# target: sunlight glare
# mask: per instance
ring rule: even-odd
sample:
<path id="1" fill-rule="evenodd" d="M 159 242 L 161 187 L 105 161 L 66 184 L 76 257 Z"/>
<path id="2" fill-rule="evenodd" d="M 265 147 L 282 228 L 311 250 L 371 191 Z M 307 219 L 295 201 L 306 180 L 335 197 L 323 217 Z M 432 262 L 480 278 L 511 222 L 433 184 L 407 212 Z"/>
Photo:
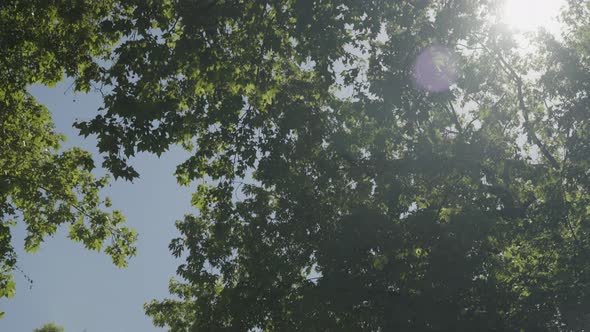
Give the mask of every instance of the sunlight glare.
<path id="1" fill-rule="evenodd" d="M 564 0 L 505 0 L 504 11 L 504 20 L 507 25 L 521 32 L 527 32 L 535 30 L 542 27 L 550 31 L 554 31 L 558 27 L 557 18 L 561 8 L 565 2 Z"/>

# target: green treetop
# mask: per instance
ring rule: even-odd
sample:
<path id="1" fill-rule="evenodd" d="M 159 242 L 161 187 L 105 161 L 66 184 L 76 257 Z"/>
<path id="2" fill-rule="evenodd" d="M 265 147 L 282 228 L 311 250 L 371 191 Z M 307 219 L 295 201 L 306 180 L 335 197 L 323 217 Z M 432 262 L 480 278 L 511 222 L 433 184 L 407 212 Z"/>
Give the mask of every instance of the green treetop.
<path id="1" fill-rule="evenodd" d="M 64 328 L 61 326 L 54 324 L 56 323 L 51 322 L 46 324 L 40 328 L 34 330 L 33 332 L 64 332 Z"/>

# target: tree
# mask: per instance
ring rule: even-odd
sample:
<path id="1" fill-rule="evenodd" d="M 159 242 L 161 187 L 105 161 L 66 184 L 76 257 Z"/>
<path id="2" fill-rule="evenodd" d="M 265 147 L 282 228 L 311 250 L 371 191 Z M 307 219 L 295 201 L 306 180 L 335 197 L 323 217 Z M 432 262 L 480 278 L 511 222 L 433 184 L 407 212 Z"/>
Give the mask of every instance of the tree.
<path id="1" fill-rule="evenodd" d="M 570 38 L 560 42 L 545 36 L 538 41 L 546 51 L 533 58 L 521 53 L 509 29 L 495 23 L 492 1 L 370 1 L 217 2 L 205 8 L 204 3 L 177 1 L 169 25 L 153 24 L 162 34 L 148 29 L 132 30 L 139 40 L 123 45 L 111 73 L 118 83 L 105 101 L 105 113 L 90 123 L 78 124 L 83 133 L 99 133 L 120 144 L 107 157 L 108 164 L 126 165 L 117 155 L 121 148 L 129 158 L 136 149 L 160 153 L 173 143 L 182 143 L 195 154 L 176 170 L 181 185 L 209 177 L 214 183 L 199 185 L 192 202 L 200 211 L 177 223 L 182 235 L 170 243 L 173 255 L 186 257 L 169 289 L 177 299 L 154 301 L 145 308 L 156 324 L 174 331 L 247 330 L 422 330 L 445 331 L 470 330 L 579 330 L 588 323 L 587 181 L 586 121 L 587 25 L 572 25 L 588 20 L 584 2 L 570 0 Z M 439 45 L 426 73 L 433 79 L 457 84 L 448 90 L 424 83 L 415 59 L 432 45 Z M 134 80 L 126 80 L 119 68 L 133 68 Z M 350 98 L 338 98 L 334 90 L 352 89 Z M 240 182 L 251 169 L 253 181 Z M 337 62 L 345 68 L 338 76 Z"/>
<path id="2" fill-rule="evenodd" d="M 135 254 L 133 243 L 136 237 L 135 232 L 121 225 L 124 220 L 119 211 L 108 212 L 104 209 L 110 207 L 110 201 L 99 198 L 99 190 L 107 184 L 107 178 L 96 179 L 92 174 L 94 163 L 89 153 L 77 148 L 63 151 L 59 145 L 65 138 L 54 131 L 50 113 L 27 92 L 27 87 L 35 83 L 52 85 L 61 80 L 64 74 L 75 79 L 76 90 L 88 90 L 91 79 L 99 75 L 98 59 L 108 55 L 111 44 L 118 40 L 118 35 L 101 26 L 104 15 L 115 15 L 116 5 L 113 1 L 14 1 L 0 5 L 0 38 L 2 45 L 0 52 L 0 78 L 3 82 L 0 88 L 0 297 L 11 297 L 14 292 L 13 272 L 17 262 L 15 253 L 11 245 L 11 229 L 18 220 L 26 224 L 28 233 L 24 248 L 31 252 L 38 248 L 46 236 L 54 234 L 61 224 L 70 224 L 70 239 L 81 242 L 89 249 L 100 250 L 109 238 L 111 242 L 105 249 L 117 266 L 125 266 L 127 258 Z"/>
<path id="3" fill-rule="evenodd" d="M 52 322 L 46 324 L 42 327 L 34 330 L 33 332 L 64 332 L 64 328 Z"/>
<path id="4" fill-rule="evenodd" d="M 588 325 L 590 293 L 588 226 L 588 64 L 589 8 L 583 0 L 570 0 L 564 18 L 567 28 L 561 40 L 540 33 L 535 54 L 523 54 L 511 31 L 495 20 L 498 2 L 482 0 L 424 1 L 356 0 L 334 1 L 247 1 L 134 1 L 117 2 L 96 26 L 120 40 L 83 82 L 103 87 L 104 106 L 94 120 L 75 124 L 83 135 L 97 135 L 104 162 L 114 176 L 129 179 L 139 176 L 130 163 L 136 152 L 164 153 L 172 144 L 182 144 L 193 155 L 176 169 L 180 185 L 198 185 L 192 202 L 200 212 L 176 223 L 182 235 L 170 243 L 173 255 L 186 258 L 169 288 L 174 298 L 147 303 L 146 310 L 156 325 L 175 331 L 261 330 L 348 331 L 430 330 L 435 331 L 577 331 Z"/>

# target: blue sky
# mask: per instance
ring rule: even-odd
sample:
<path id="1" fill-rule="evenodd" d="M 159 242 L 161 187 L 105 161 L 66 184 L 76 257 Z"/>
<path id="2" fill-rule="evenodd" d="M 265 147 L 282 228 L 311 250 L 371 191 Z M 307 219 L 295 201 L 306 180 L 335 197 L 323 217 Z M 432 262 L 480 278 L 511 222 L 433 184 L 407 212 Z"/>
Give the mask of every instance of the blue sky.
<path id="1" fill-rule="evenodd" d="M 139 231 L 138 255 L 131 260 L 128 268 L 122 269 L 116 268 L 105 254 L 87 251 L 82 246 L 67 239 L 67 226 L 62 228 L 54 237 L 47 239 L 38 252 L 30 254 L 23 251 L 24 228 L 22 224 L 13 229 L 13 242 L 18 254 L 18 266 L 34 281 L 32 288 L 20 272 L 16 272 L 17 292 L 14 298 L 0 300 L 0 309 L 6 312 L 4 319 L 0 319 L 0 331 L 15 332 L 30 332 L 48 322 L 53 321 L 65 327 L 65 332 L 103 332 L 164 331 L 153 326 L 150 318 L 143 313 L 143 304 L 152 299 L 161 299 L 168 296 L 168 281 L 174 274 L 179 261 L 175 260 L 168 250 L 169 241 L 178 234 L 174 225 L 175 220 L 181 219 L 184 214 L 197 212 L 190 207 L 191 188 L 177 186 L 173 173 L 175 166 L 185 159 L 187 153 L 178 148 L 163 155 L 160 159 L 151 155 L 142 155 L 133 160 L 133 164 L 140 173 L 142 178 L 131 183 L 120 180 L 115 182 L 103 192 L 112 199 L 114 207 L 119 209 L 126 215 L 127 223 Z M 92 152 L 99 166 L 102 161 L 95 147 L 96 141 L 93 137 L 85 138 L 79 137 L 71 124 L 77 119 L 91 119 L 102 102 L 98 93 L 76 94 L 69 88 L 71 81 L 66 81 L 51 89 L 36 85 L 30 89 L 34 96 L 53 113 L 57 131 L 67 135 L 68 140 L 63 147 L 79 146 Z M 96 175 L 103 175 L 105 170 L 97 169 Z"/>

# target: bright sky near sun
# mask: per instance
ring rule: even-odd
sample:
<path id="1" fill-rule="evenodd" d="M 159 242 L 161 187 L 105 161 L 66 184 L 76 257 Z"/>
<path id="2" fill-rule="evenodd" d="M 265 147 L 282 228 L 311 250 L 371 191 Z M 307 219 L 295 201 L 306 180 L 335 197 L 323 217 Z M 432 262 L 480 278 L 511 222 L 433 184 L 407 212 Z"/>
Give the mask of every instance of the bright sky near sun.
<path id="1" fill-rule="evenodd" d="M 561 7 L 565 4 L 565 0 L 506 0 L 503 12 L 503 18 L 505 23 L 516 30 L 523 32 L 528 32 L 543 27 L 552 32 L 556 32 L 559 28 L 557 20 Z"/>

